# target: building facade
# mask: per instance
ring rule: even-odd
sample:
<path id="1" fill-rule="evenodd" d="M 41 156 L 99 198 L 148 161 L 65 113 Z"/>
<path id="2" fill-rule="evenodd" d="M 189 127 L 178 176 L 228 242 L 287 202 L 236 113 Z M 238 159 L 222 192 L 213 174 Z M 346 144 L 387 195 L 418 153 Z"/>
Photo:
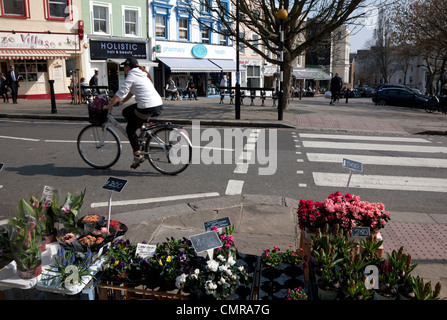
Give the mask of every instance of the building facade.
<path id="1" fill-rule="evenodd" d="M 0 0 L 0 68 L 3 73 L 8 72 L 13 65 L 22 78 L 18 95 L 19 99 L 50 99 L 50 80 L 54 80 L 54 90 L 56 98 L 63 99 L 70 97 L 68 88 L 70 81 L 72 65 L 80 65 L 81 48 L 80 43 L 79 30 L 82 26 L 80 9 L 81 0 L 44 0 L 40 1 L 22 0 Z"/>

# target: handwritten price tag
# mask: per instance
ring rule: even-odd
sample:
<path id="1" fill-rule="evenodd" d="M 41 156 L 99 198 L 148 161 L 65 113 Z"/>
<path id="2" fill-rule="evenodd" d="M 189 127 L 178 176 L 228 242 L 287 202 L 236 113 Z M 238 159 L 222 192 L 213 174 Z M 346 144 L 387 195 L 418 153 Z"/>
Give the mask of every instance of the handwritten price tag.
<path id="1" fill-rule="evenodd" d="M 113 177 L 109 177 L 108 179 L 103 186 L 103 188 L 112 191 L 117 192 L 121 192 L 125 186 L 127 182 L 127 180 Z"/>

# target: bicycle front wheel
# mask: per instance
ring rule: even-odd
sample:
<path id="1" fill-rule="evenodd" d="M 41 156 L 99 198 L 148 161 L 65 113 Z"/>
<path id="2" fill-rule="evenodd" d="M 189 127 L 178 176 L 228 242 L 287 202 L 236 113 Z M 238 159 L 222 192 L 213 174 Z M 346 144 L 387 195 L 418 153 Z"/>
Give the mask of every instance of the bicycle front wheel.
<path id="1" fill-rule="evenodd" d="M 98 169 L 105 169 L 110 167 L 118 161 L 121 153 L 121 144 L 119 138 L 115 132 L 108 127 L 104 127 L 92 125 L 89 125 L 82 130 L 79 135 L 77 141 L 77 145 L 78 151 L 82 159 L 89 165 Z"/>
<path id="2" fill-rule="evenodd" d="M 149 163 L 158 171 L 163 174 L 174 175 L 182 172 L 188 167 L 191 161 L 192 153 L 192 148 L 187 137 L 179 129 L 167 128 L 161 128 L 153 133 L 152 136 L 149 136 L 146 142 L 145 149 Z"/>

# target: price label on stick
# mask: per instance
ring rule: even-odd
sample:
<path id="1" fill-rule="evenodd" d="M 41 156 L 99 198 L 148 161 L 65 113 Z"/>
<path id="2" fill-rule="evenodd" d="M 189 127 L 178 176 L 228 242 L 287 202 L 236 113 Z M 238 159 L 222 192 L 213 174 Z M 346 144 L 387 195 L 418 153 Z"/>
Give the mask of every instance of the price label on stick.
<path id="1" fill-rule="evenodd" d="M 210 231 L 211 229 L 211 227 L 215 226 L 218 228 L 224 228 L 231 225 L 231 222 L 229 217 L 223 217 L 225 218 L 221 218 L 205 222 L 204 223 L 205 231 Z"/>
<path id="2" fill-rule="evenodd" d="M 145 244 L 141 243 L 139 243 L 138 242 L 136 251 L 135 256 L 139 256 L 142 258 L 146 258 L 153 255 L 155 252 L 156 246 L 154 245 Z"/>
<path id="3" fill-rule="evenodd" d="M 214 249 L 222 246 L 222 244 L 216 232 L 212 231 L 211 231 L 200 234 L 189 237 L 195 250 L 198 253 L 202 252 L 207 251 L 210 256 L 211 260 L 213 258 L 212 257 L 210 253 Z"/>
<path id="4" fill-rule="evenodd" d="M 109 177 L 108 179 L 103 186 L 103 188 L 108 190 L 111 191 L 117 192 L 121 192 L 125 186 L 127 182 L 127 180 L 113 177 Z"/>
<path id="5" fill-rule="evenodd" d="M 370 228 L 368 227 L 353 227 L 351 228 L 352 236 L 355 237 L 366 237 L 370 236 Z"/>

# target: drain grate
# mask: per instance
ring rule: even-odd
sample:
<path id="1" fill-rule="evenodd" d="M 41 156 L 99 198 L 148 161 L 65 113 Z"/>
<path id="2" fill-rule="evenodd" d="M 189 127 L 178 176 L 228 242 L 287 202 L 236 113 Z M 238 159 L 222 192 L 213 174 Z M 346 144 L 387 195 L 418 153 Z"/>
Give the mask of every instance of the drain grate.
<path id="1" fill-rule="evenodd" d="M 405 223 L 406 222 L 389 222 L 381 232 L 384 242 L 384 252 L 392 253 L 392 250 L 397 250 L 403 245 L 405 252 L 411 254 L 413 260 L 434 260 L 447 262 L 447 225 L 435 224 Z"/>

